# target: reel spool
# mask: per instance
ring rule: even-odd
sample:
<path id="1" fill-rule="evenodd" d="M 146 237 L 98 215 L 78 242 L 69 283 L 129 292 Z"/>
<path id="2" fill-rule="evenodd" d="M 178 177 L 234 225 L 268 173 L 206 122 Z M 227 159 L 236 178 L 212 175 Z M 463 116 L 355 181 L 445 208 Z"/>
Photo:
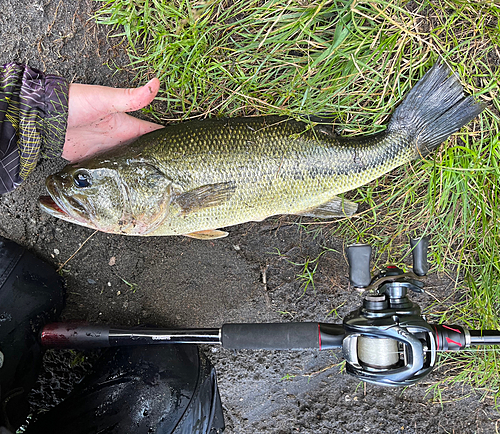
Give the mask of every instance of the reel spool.
<path id="1" fill-rule="evenodd" d="M 365 336 L 359 336 L 357 340 L 357 346 L 358 360 L 362 366 L 369 368 L 380 369 L 389 369 L 397 366 L 400 361 L 400 354 L 401 354 L 398 342 L 397 340 L 386 338 L 380 338 Z"/>

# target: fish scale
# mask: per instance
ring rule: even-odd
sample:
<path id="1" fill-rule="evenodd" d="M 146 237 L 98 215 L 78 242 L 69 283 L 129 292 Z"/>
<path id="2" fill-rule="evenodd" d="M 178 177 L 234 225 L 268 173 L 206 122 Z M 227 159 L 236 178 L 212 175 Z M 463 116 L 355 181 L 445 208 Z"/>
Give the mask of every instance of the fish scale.
<path id="1" fill-rule="evenodd" d="M 206 239 L 218 238 L 228 234 L 216 229 L 251 221 L 259 221 L 276 214 L 296 214 L 327 218 L 351 215 L 356 211 L 356 205 L 338 198 L 338 194 L 357 188 L 414 159 L 428 154 L 451 134 L 479 114 L 484 107 L 465 95 L 456 78 L 445 65 L 436 64 L 415 86 L 395 111 L 385 131 L 367 136 L 344 138 L 330 133 L 322 126 L 277 116 L 194 121 L 182 123 L 149 133 L 128 146 L 112 150 L 77 164 L 70 165 L 46 180 L 49 196 L 40 198 L 41 208 L 59 218 L 107 232 L 135 235 L 185 235 Z"/>

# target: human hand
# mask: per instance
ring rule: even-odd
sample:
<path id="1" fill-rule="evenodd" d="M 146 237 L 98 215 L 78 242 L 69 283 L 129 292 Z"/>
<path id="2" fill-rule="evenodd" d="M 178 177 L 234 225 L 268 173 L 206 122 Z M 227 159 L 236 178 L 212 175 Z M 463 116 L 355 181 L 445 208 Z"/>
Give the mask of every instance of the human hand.
<path id="1" fill-rule="evenodd" d="M 144 107 L 152 101 L 158 92 L 160 83 L 158 78 L 154 78 L 143 87 L 132 89 L 127 89 L 81 84 L 71 84 L 69 88 L 68 109 L 68 119 L 65 143 L 63 149 L 62 157 L 71 162 L 76 162 L 94 154 L 132 140 L 144 134 L 163 127 L 162 125 L 142 120 L 126 114 Z"/>

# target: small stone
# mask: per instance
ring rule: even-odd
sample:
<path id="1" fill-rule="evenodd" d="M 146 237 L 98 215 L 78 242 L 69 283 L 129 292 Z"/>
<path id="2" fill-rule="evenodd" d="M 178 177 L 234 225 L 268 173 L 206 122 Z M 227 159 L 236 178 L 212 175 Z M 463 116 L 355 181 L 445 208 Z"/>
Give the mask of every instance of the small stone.
<path id="1" fill-rule="evenodd" d="M 59 249 L 55 248 L 54 247 L 54 251 L 55 255 L 59 255 L 60 253 Z"/>
<path id="2" fill-rule="evenodd" d="M 115 265 L 116 261 L 116 257 L 112 256 L 114 257 L 111 257 L 109 261 L 109 265 L 111 266 Z"/>

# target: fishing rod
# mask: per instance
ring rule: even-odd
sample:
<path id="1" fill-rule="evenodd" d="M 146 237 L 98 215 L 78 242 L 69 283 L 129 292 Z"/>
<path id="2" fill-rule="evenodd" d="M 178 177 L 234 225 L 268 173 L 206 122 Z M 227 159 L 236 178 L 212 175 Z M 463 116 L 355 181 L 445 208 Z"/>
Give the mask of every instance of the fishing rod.
<path id="1" fill-rule="evenodd" d="M 413 259 L 413 272 L 406 272 L 395 266 L 388 266 L 372 279 L 370 271 L 371 247 L 366 244 L 355 244 L 346 248 L 349 267 L 349 279 L 352 286 L 365 290 L 364 300 L 361 306 L 346 316 L 341 324 L 310 322 L 225 324 L 220 328 L 181 329 L 121 328 L 107 326 L 76 323 L 54 323 L 45 326 L 40 335 L 41 344 L 46 348 L 96 348 L 131 345 L 180 344 L 216 344 L 228 349 L 298 350 L 311 349 L 325 350 L 340 348 L 346 361 L 346 371 L 360 380 L 386 386 L 406 386 L 416 383 L 431 372 L 436 365 L 438 351 L 460 351 L 476 345 L 500 345 L 500 332 L 495 330 L 471 330 L 463 326 L 428 323 L 419 306 L 408 298 L 408 291 L 422 294 L 424 285 L 420 278 L 428 273 L 427 253 L 428 237 L 410 240 Z"/>

